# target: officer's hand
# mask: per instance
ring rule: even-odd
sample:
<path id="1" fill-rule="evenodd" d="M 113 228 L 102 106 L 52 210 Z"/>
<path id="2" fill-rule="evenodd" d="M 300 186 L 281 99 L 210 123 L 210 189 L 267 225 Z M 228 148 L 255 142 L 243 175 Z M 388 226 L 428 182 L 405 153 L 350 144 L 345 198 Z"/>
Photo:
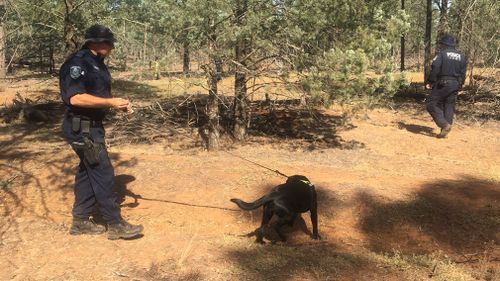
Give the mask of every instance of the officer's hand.
<path id="1" fill-rule="evenodd" d="M 432 84 L 426 84 L 425 87 L 427 90 L 431 90 L 432 88 Z"/>
<path id="2" fill-rule="evenodd" d="M 128 100 L 120 98 L 111 98 L 110 101 L 111 107 L 118 111 L 128 111 L 128 107 L 132 105 L 130 103 Z"/>

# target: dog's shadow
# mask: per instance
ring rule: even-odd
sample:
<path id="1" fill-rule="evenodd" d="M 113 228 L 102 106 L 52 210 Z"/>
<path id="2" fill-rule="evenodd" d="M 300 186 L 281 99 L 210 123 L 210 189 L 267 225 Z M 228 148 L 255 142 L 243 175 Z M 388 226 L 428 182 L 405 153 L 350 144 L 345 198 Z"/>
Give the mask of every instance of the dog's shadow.
<path id="1" fill-rule="evenodd" d="M 136 194 L 131 191 L 127 189 L 127 185 L 132 182 L 136 179 L 135 177 L 131 175 L 122 174 L 120 175 L 115 176 L 115 190 L 117 197 L 117 199 L 121 207 L 136 208 L 139 204 L 139 200 L 137 200 L 142 198 L 141 195 Z M 124 203 L 126 199 L 126 197 L 131 197 L 134 201 L 130 203 Z"/>
<path id="2" fill-rule="evenodd" d="M 136 178 L 131 175 L 122 174 L 115 176 L 115 192 L 118 204 L 122 207 L 135 208 L 140 204 L 138 199 L 142 199 L 141 195 L 136 194 L 131 191 L 127 188 L 127 184 L 133 182 Z M 102 225 L 107 225 L 96 205 L 92 213 L 92 217 L 95 222 Z M 126 201 L 126 197 L 130 197 L 133 198 L 134 202 L 128 203 L 123 203 Z"/>
<path id="3" fill-rule="evenodd" d="M 312 238 L 312 233 L 308 227 L 302 215 L 299 215 L 291 227 L 288 225 L 283 226 L 280 228 L 283 233 L 289 240 L 294 237 L 296 233 L 303 233 Z M 281 242 L 281 239 L 276 231 L 274 227 L 276 224 L 276 217 L 273 217 L 269 225 L 265 228 L 264 238 L 272 243 Z M 250 238 L 256 236 L 257 230 L 261 227 L 257 227 L 254 231 L 241 236 Z M 307 213 L 305 217 L 308 217 Z"/>

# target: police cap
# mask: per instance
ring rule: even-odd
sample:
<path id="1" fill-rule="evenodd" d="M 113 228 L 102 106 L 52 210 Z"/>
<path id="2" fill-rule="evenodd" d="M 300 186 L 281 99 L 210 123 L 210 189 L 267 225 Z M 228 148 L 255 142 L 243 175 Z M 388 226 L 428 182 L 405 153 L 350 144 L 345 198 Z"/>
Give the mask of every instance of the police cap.
<path id="1" fill-rule="evenodd" d="M 96 24 L 87 29 L 85 33 L 85 40 L 84 45 L 90 42 L 96 42 L 94 43 L 104 42 L 108 43 L 113 44 L 117 41 L 116 40 L 112 31 L 108 28 L 102 25 Z"/>
<path id="2" fill-rule="evenodd" d="M 455 38 L 449 35 L 445 35 L 440 38 L 439 43 L 452 47 L 456 45 L 456 43 Z"/>

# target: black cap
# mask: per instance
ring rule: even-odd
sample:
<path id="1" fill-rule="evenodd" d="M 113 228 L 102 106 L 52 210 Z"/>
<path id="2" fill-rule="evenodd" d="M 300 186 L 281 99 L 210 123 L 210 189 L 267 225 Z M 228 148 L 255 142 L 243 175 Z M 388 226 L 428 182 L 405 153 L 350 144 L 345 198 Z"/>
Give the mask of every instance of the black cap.
<path id="1" fill-rule="evenodd" d="M 115 44 L 116 40 L 112 31 L 108 28 L 102 25 L 96 24 L 87 29 L 85 33 L 85 40 L 84 45 L 90 42 L 95 42 L 97 43 L 102 42 L 106 42 L 111 44 Z"/>
<path id="2" fill-rule="evenodd" d="M 439 43 L 452 47 L 454 47 L 456 44 L 455 38 L 449 35 L 445 35 L 440 38 Z"/>

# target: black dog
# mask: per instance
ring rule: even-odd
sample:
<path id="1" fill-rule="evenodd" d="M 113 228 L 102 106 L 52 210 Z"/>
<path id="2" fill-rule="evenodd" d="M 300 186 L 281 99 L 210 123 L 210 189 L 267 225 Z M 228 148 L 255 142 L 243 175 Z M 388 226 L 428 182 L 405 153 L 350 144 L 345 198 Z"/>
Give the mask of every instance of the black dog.
<path id="1" fill-rule="evenodd" d="M 287 240 L 279 228 L 287 224 L 291 226 L 300 213 L 310 211 L 310 213 L 313 229 L 312 239 L 319 239 L 317 223 L 317 196 L 315 188 L 305 176 L 297 175 L 289 177 L 285 183 L 277 186 L 268 194 L 250 204 L 239 199 L 230 199 L 235 203 L 243 210 L 252 210 L 264 205 L 262 222 L 261 226 L 256 230 L 257 242 L 264 243 L 263 239 L 265 228 L 269 223 L 275 213 L 278 217 L 278 221 L 275 226 L 275 230 L 283 241 Z"/>

